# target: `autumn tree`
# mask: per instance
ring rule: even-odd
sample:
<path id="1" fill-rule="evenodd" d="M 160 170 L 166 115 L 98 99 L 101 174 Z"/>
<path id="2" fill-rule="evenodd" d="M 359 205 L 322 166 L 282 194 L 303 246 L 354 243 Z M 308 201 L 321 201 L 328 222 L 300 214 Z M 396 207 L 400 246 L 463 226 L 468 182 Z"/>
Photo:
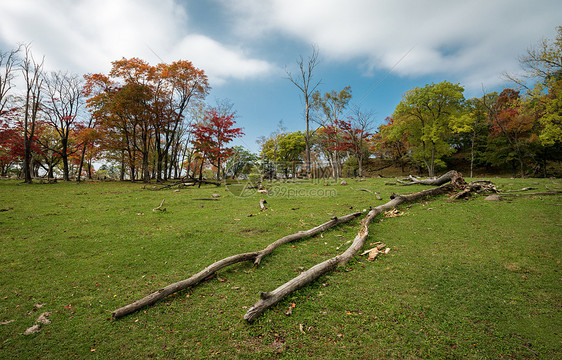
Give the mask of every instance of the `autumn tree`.
<path id="1" fill-rule="evenodd" d="M 463 108 L 464 98 L 463 93 L 464 89 L 459 85 L 445 81 L 437 84 L 429 84 L 422 88 L 417 87 L 407 92 L 397 106 L 393 115 L 394 121 L 404 123 L 410 132 L 409 141 L 412 145 L 412 154 L 413 160 L 423 163 L 427 169 L 430 177 L 435 176 L 436 165 L 443 164 L 441 159 L 444 155 L 451 154 L 454 150 L 446 141 L 451 132 L 451 120 L 460 114 Z"/>
<path id="2" fill-rule="evenodd" d="M 542 168 L 542 174 L 546 177 L 546 161 L 550 159 L 560 161 L 559 153 L 562 148 L 562 26 L 558 26 L 556 39 L 543 39 L 536 45 L 529 48 L 526 53 L 519 58 L 520 63 L 523 71 L 517 75 L 507 74 L 506 77 L 528 91 L 521 95 L 521 106 L 518 113 L 525 113 L 528 121 L 535 117 L 536 121 L 533 125 L 533 132 L 539 137 L 538 141 L 534 141 L 531 146 L 533 149 L 527 158 L 532 158 L 536 168 Z M 516 147 L 513 139 L 509 145 Z M 529 86 L 528 82 L 534 82 L 533 87 Z"/>
<path id="3" fill-rule="evenodd" d="M 178 61 L 168 65 L 163 63 L 153 67 L 141 59 L 134 58 L 114 61 L 109 75 L 97 74 L 87 76 L 87 89 L 102 89 L 96 93 L 92 92 L 87 104 L 98 121 L 99 130 L 108 140 L 109 150 L 120 153 L 123 165 L 127 158 L 131 180 L 135 179 L 138 166 L 138 158 L 140 158 L 141 178 L 146 182 L 150 180 L 151 173 L 149 167 L 151 163 L 156 163 L 155 173 L 158 180 L 167 178 L 171 159 L 177 159 L 178 150 L 173 147 L 180 144 L 177 133 L 193 100 L 203 100 L 209 89 L 207 78 L 203 71 L 196 68 L 188 61 Z M 151 159 L 155 151 L 157 159 Z"/>
<path id="4" fill-rule="evenodd" d="M 177 154 L 179 150 L 174 147 L 179 145 L 176 135 L 185 117 L 190 105 L 204 99 L 208 93 L 209 87 L 207 77 L 202 70 L 198 69 L 189 61 L 180 60 L 169 65 L 159 64 L 156 69 L 155 81 L 157 85 L 155 89 L 157 98 L 156 109 L 156 119 L 154 123 L 155 139 L 157 154 L 157 180 L 166 180 L 168 176 L 168 165 L 172 157 L 170 153 Z"/>
<path id="5" fill-rule="evenodd" d="M 243 135 L 242 128 L 235 128 L 235 113 L 227 114 L 222 114 L 217 109 L 207 111 L 203 121 L 193 126 L 194 142 L 196 149 L 204 155 L 205 159 L 217 168 L 217 181 L 221 181 L 221 170 L 224 163 L 232 153 L 232 149 L 227 145 L 234 139 Z M 202 174 L 200 170 L 200 181 Z"/>
<path id="6" fill-rule="evenodd" d="M 408 159 L 408 150 L 410 149 L 410 145 L 408 141 L 408 133 L 404 122 L 395 122 L 393 117 L 387 117 L 384 124 L 380 125 L 377 132 L 373 137 L 372 148 L 373 152 L 377 153 L 381 158 L 389 158 L 393 160 L 394 164 L 401 167 L 402 172 L 404 172 L 404 167 Z"/>

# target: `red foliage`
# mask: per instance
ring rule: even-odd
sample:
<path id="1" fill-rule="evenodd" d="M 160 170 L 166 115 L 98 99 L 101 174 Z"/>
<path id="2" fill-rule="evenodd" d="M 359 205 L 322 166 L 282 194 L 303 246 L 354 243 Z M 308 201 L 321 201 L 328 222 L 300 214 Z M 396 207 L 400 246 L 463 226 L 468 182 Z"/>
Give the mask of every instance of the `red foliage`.
<path id="1" fill-rule="evenodd" d="M 232 154 L 232 149 L 225 146 L 235 138 L 244 135 L 241 128 L 234 128 L 235 122 L 234 118 L 236 114 L 222 115 L 213 110 L 206 113 L 205 119 L 202 123 L 194 125 L 192 131 L 195 138 L 195 146 L 198 151 L 204 154 L 209 161 L 219 169 L 221 164 Z"/>

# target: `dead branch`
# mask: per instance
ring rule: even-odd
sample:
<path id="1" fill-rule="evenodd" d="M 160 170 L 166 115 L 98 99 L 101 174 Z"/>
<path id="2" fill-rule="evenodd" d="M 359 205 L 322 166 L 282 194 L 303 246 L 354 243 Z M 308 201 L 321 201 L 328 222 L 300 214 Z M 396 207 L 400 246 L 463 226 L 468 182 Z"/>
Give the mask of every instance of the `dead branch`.
<path id="1" fill-rule="evenodd" d="M 339 265 L 344 265 L 362 249 L 369 232 L 368 228 L 373 219 L 383 212 L 394 208 L 403 203 L 416 201 L 423 198 L 439 195 L 452 190 L 464 182 L 461 175 L 455 171 L 451 177 L 451 183 L 443 185 L 439 187 L 426 190 L 408 195 L 393 195 L 390 201 L 384 204 L 371 209 L 361 223 L 359 231 L 349 248 L 343 253 L 316 265 L 294 278 L 270 292 L 261 292 L 259 300 L 244 314 L 244 319 L 251 322 L 261 315 L 265 310 L 281 301 L 284 297 L 316 280 L 321 276 L 329 272 Z"/>
<path id="2" fill-rule="evenodd" d="M 531 187 L 524 187 L 526 188 L 511 190 L 504 190 L 504 192 L 521 192 L 533 190 L 537 190 L 539 188 Z"/>
<path id="3" fill-rule="evenodd" d="M 266 200 L 262 199 L 261 198 L 259 202 L 260 208 L 260 210 L 263 211 L 267 210 L 267 207 L 264 205 L 268 202 Z"/>
<path id="4" fill-rule="evenodd" d="M 358 189 L 358 191 L 362 191 L 370 193 L 374 193 L 370 190 L 366 189 Z"/>
<path id="5" fill-rule="evenodd" d="M 163 205 L 165 201 L 165 199 L 163 199 L 159 206 L 155 208 L 152 209 L 153 212 L 156 212 L 157 210 L 162 211 L 166 211 L 166 208 L 162 208 Z"/>
<path id="6" fill-rule="evenodd" d="M 313 236 L 332 227 L 348 221 L 352 220 L 361 215 L 360 211 L 339 218 L 335 217 L 329 221 L 314 228 L 305 231 L 301 231 L 284 237 L 271 244 L 261 251 L 244 253 L 228 257 L 218 261 L 210 265 L 198 273 L 189 278 L 162 288 L 135 302 L 118 309 L 112 312 L 113 319 L 116 319 L 137 311 L 143 307 L 151 305 L 173 293 L 194 286 L 208 278 L 223 268 L 227 266 L 246 261 L 253 261 L 258 265 L 263 257 L 273 252 L 274 249 L 289 242 Z"/>
<path id="7" fill-rule="evenodd" d="M 192 200 L 205 201 L 218 201 L 221 199 L 215 198 L 195 198 Z"/>
<path id="8" fill-rule="evenodd" d="M 502 193 L 502 196 L 513 196 L 517 197 L 526 196 L 539 196 L 554 195 L 561 194 L 562 192 L 562 191 L 549 191 L 545 192 L 528 193 L 522 194 L 508 194 Z"/>

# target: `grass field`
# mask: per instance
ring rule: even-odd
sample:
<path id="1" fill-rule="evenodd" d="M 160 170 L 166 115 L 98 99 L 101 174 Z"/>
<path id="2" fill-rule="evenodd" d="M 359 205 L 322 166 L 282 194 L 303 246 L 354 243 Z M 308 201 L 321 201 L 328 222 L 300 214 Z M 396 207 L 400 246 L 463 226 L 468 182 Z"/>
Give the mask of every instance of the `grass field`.
<path id="1" fill-rule="evenodd" d="M 249 325 L 242 318 L 247 309 L 258 300 L 260 292 L 272 290 L 317 263 L 343 251 L 346 242 L 355 236 L 360 219 L 330 230 L 322 235 L 281 246 L 258 267 L 245 263 L 226 268 L 214 278 L 119 320 L 111 320 L 111 312 L 161 287 L 186 278 L 215 261 L 242 252 L 259 250 L 282 236 L 320 224 L 334 217 L 386 203 L 391 193 L 411 193 L 425 188 L 421 186 L 387 186 L 384 179 L 369 179 L 363 183 L 348 179 L 348 186 L 301 183 L 277 184 L 267 198 L 269 210 L 260 213 L 257 194 L 239 197 L 221 187 L 209 186 L 152 192 L 141 184 L 110 182 L 67 183 L 26 185 L 6 179 L 0 185 L 0 234 L 0 358 L 5 359 L 152 359 L 238 358 L 243 359 L 409 359 L 428 358 L 441 359 L 562 358 L 562 196 L 513 197 L 501 202 L 485 201 L 482 196 L 450 203 L 445 196 L 403 208 L 404 216 L 380 219 L 371 225 L 368 242 L 384 241 L 392 250 L 372 263 L 359 256 L 347 265 L 292 294 Z M 541 190 L 562 188 L 560 179 L 492 179 L 501 189 L 519 189 L 529 185 Z M 50 312 L 51 324 L 43 325 L 37 334 L 23 335 L 42 312 Z M 215 193 L 222 195 L 218 201 L 201 201 Z M 360 188 L 381 192 L 382 201 Z M 165 199 L 166 212 L 152 212 Z M 285 315 L 291 304 L 295 305 L 290 316 Z"/>

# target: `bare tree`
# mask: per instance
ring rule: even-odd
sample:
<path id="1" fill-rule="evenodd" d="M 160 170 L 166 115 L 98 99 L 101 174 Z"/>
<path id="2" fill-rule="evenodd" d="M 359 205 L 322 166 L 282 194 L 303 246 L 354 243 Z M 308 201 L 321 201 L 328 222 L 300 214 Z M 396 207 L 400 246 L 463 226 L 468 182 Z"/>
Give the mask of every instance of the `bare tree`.
<path id="1" fill-rule="evenodd" d="M 3 112 L 5 107 L 8 100 L 8 93 L 13 87 L 12 81 L 15 75 L 14 74 L 15 70 L 14 67 L 17 61 L 17 56 L 20 50 L 20 46 L 19 48 L 13 50 L 4 52 L 0 52 L 0 116 Z"/>
<path id="2" fill-rule="evenodd" d="M 297 61 L 296 61 L 299 68 L 298 74 L 294 75 L 286 69 L 287 78 L 302 92 L 302 98 L 305 106 L 304 113 L 306 124 L 305 142 L 306 144 L 306 167 L 307 177 L 311 178 L 311 173 L 310 134 L 310 112 L 312 104 L 312 95 L 316 90 L 320 83 L 320 80 L 315 82 L 313 79 L 313 73 L 319 62 L 318 56 L 319 54 L 318 46 L 313 46 L 311 56 L 306 61 L 301 55 Z"/>
<path id="3" fill-rule="evenodd" d="M 358 176 L 363 177 L 363 165 L 366 153 L 366 140 L 373 135 L 371 132 L 374 127 L 374 115 L 372 111 L 362 111 L 358 105 L 353 109 L 354 115 L 351 124 L 351 128 L 349 133 L 349 137 L 352 144 L 351 148 L 358 161 Z"/>
<path id="4" fill-rule="evenodd" d="M 78 120 L 78 114 L 83 105 L 83 99 L 82 90 L 83 84 L 82 79 L 78 75 L 67 73 L 63 73 L 59 71 L 50 73 L 44 77 L 45 88 L 47 99 L 44 103 L 47 122 L 55 131 L 59 139 L 57 149 L 51 149 L 59 154 L 63 163 L 63 178 L 66 182 L 70 180 L 69 171 L 69 163 L 68 158 L 72 151 L 78 151 L 78 149 L 72 149 L 70 137 Z"/>
<path id="5" fill-rule="evenodd" d="M 44 59 L 39 63 L 35 61 L 31 52 L 30 45 L 24 45 L 24 57 L 21 63 L 21 69 L 24 79 L 26 85 L 26 89 L 24 97 L 24 151 L 23 172 L 24 180 L 27 184 L 32 182 L 32 146 L 34 141 L 36 121 L 41 107 L 43 78 L 42 74 Z"/>
<path id="6" fill-rule="evenodd" d="M 525 82 L 529 79 L 539 79 L 545 83 L 552 78 L 560 78 L 562 71 L 562 26 L 557 26 L 557 35 L 555 40 L 546 39 L 542 39 L 538 45 L 528 48 L 526 54 L 519 57 L 519 62 L 523 71 L 522 73 L 517 75 L 506 73 L 503 74 L 505 78 L 516 83 L 520 86 L 529 89 Z"/>

